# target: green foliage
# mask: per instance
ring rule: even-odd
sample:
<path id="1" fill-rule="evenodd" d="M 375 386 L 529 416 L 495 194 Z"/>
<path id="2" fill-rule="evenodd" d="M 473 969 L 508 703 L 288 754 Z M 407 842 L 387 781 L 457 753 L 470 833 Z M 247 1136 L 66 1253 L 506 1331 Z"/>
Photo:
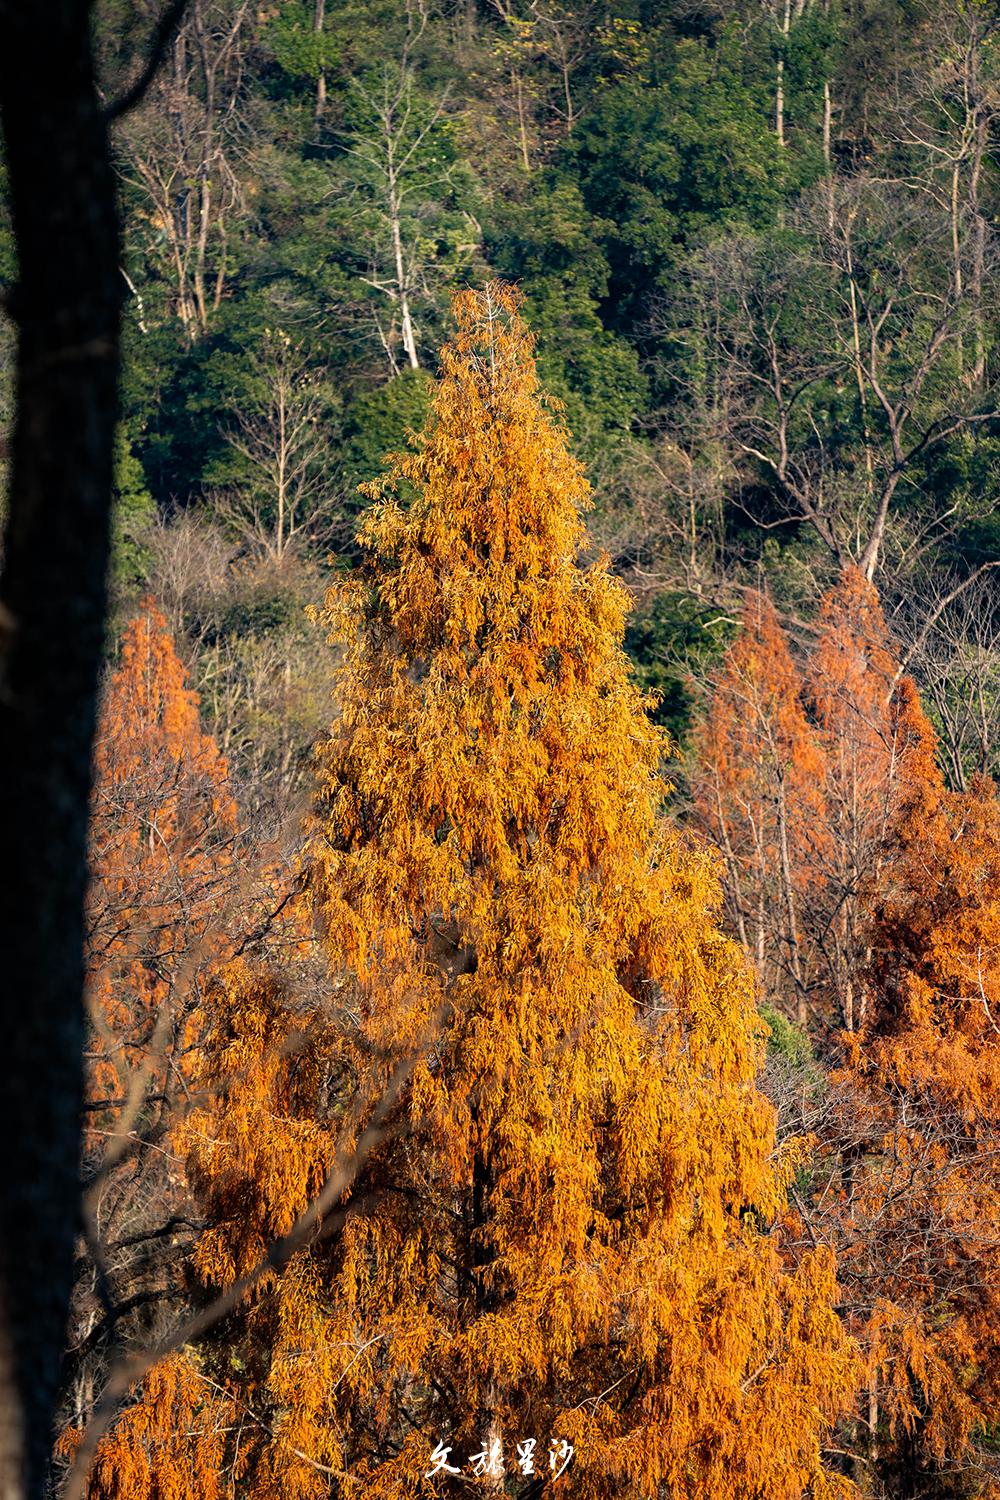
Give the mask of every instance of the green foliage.
<path id="1" fill-rule="evenodd" d="M 406 369 L 377 389 L 358 396 L 347 410 L 342 454 L 347 490 L 345 505 L 352 514 L 359 512 L 367 503 L 357 492 L 357 485 L 372 482 L 382 475 L 386 467 L 386 455 L 403 451 L 408 445 L 411 435 L 421 432 L 428 417 L 433 390 L 433 381 L 427 371 Z"/>
<path id="2" fill-rule="evenodd" d="M 613 226 L 596 224 L 587 211 L 578 185 L 556 178 L 533 194 L 528 202 L 508 204 L 489 226 L 488 243 L 491 258 L 507 277 L 518 280 L 526 297 L 527 317 L 538 341 L 540 373 L 550 393 L 565 404 L 565 421 L 579 451 L 587 458 L 630 427 L 635 415 L 645 404 L 648 384 L 640 371 L 636 349 L 602 326 L 599 308 L 608 291 L 609 265 L 595 235 Z"/>
<path id="3" fill-rule="evenodd" d="M 781 1060 L 797 1068 L 808 1069 L 814 1062 L 814 1054 L 807 1032 L 769 1005 L 765 1000 L 759 1004 L 759 1012 L 768 1029 L 767 1042 L 768 1055 Z"/>
<path id="4" fill-rule="evenodd" d="M 142 465 L 133 452 L 124 426 L 120 423 L 116 431 L 114 463 L 114 493 L 112 519 L 112 546 L 110 568 L 110 577 L 115 588 L 129 591 L 144 581 L 148 564 L 144 535 L 156 514 L 155 502 L 147 487 Z"/>
<path id="5" fill-rule="evenodd" d="M 633 675 L 642 691 L 655 694 L 657 700 L 649 713 L 653 721 L 667 730 L 672 740 L 679 743 L 685 738 L 696 702 L 696 677 L 707 674 L 737 634 L 738 622 L 715 610 L 710 610 L 690 596 L 674 592 L 657 595 L 649 606 L 638 609 L 626 624 L 624 644 L 633 664 Z"/>
<path id="6" fill-rule="evenodd" d="M 277 14 L 270 19 L 262 29 L 262 41 L 272 49 L 278 66 L 293 78 L 303 78 L 314 82 L 323 71 L 339 63 L 341 55 L 339 41 L 326 30 L 315 31 L 313 22 L 314 6 L 301 0 L 286 0 Z"/>
<path id="7" fill-rule="evenodd" d="M 222 489 L 250 498 L 253 472 L 227 438 L 237 414 L 260 407 L 254 362 L 269 329 L 282 328 L 329 384 L 327 489 L 337 489 L 331 533 L 309 539 L 314 559 L 332 543 L 345 553 L 364 504 L 357 491 L 424 421 L 453 291 L 500 275 L 520 286 L 542 378 L 597 489 L 640 448 L 655 462 L 665 437 L 689 460 L 693 494 L 678 500 L 678 469 L 659 490 L 621 482 L 614 566 L 664 590 L 664 601 L 634 617 L 627 639 L 641 684 L 661 694 L 656 719 L 681 738 L 690 712 L 689 678 L 723 641 L 696 600 L 704 579 L 681 577 L 672 541 L 685 505 L 686 564 L 745 584 L 763 570 L 781 607 L 807 615 L 837 559 L 796 509 L 795 487 L 820 490 L 847 538 L 862 536 L 891 450 L 883 409 L 852 368 L 849 289 L 828 215 L 831 190 L 851 231 L 855 292 L 881 327 L 876 375 L 894 401 L 913 381 L 952 271 L 944 163 L 960 138 L 961 17 L 990 31 L 992 11 L 902 0 L 839 0 L 791 11 L 786 38 L 780 7 L 629 5 L 616 13 L 557 4 L 424 10 L 383 1 L 327 0 L 319 34 L 311 0 L 280 0 L 246 20 L 218 82 L 202 321 L 180 317 L 181 281 L 194 275 L 203 86 L 192 22 L 184 22 L 190 81 L 182 101 L 167 76 L 117 134 L 128 278 L 123 419 L 148 492 L 161 510 L 199 509 Z M 928 542 L 921 566 L 969 569 L 997 552 L 988 511 L 999 465 L 987 422 L 914 449 L 889 505 L 884 553 L 893 567 Z M 985 316 L 986 385 L 973 399 L 969 366 L 976 334 L 968 311 L 951 322 L 917 399 L 917 423 L 944 425 L 957 398 L 988 413 L 994 314 Z M 101 0 L 95 20 L 103 87 L 113 91 L 146 45 L 145 22 L 128 0 Z M 787 434 L 794 472 L 779 481 L 766 457 L 777 414 L 766 389 L 770 325 L 793 399 Z M 985 225 L 997 217 L 997 173 L 989 148 L 978 180 Z M 221 37 L 236 15 L 232 0 L 205 0 L 210 35 Z M 177 157 L 177 132 L 163 123 L 183 101 L 189 154 Z M 966 285 L 972 272 L 972 205 L 962 207 Z M 785 148 L 776 141 L 776 87 L 781 60 Z M 831 161 L 823 160 L 824 90 L 830 86 Z M 6 220 L 0 221 L 3 280 L 13 280 Z M 988 98 L 995 69 L 987 39 L 981 69 Z M 404 290 L 415 338 L 406 350 L 401 302 Z M 916 143 L 920 130 L 935 143 L 926 163 Z M 902 274 L 902 293 L 888 309 L 884 296 Z M 322 73 L 326 104 L 316 123 L 317 84 Z M 174 183 L 165 200 L 150 184 Z"/>
<path id="8" fill-rule="evenodd" d="M 638 290 L 651 280 L 666 291 L 688 239 L 709 224 L 771 224 L 781 203 L 782 169 L 767 118 L 768 102 L 759 87 L 743 78 L 741 49 L 736 34 L 726 33 L 715 47 L 700 39 L 679 39 L 664 69 L 668 76 L 657 85 L 637 89 L 633 83 L 615 85 L 602 94 L 567 151 L 588 209 L 606 226 L 602 236 L 611 271 L 610 294 L 619 327 L 636 317 Z"/>

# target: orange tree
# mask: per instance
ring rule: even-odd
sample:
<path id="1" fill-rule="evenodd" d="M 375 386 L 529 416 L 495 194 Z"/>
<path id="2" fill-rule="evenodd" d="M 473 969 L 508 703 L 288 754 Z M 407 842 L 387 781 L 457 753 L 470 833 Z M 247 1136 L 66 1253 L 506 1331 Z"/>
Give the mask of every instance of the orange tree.
<path id="1" fill-rule="evenodd" d="M 225 759 L 200 726 L 197 695 L 188 688 L 186 673 L 164 619 L 150 598 L 124 632 L 120 662 L 102 702 L 95 745 L 86 941 L 88 987 L 94 1031 L 90 1048 L 91 1110 L 100 1102 L 103 1124 L 119 1116 L 137 1069 L 148 1065 L 154 1032 L 160 1028 L 157 1050 L 165 1054 L 177 1045 L 178 991 L 221 945 L 220 914 L 232 897 L 238 820 Z"/>
<path id="2" fill-rule="evenodd" d="M 767 597 L 757 593 L 746 602 L 740 633 L 725 655 L 707 711 L 696 726 L 691 777 L 696 821 L 718 847 L 725 860 L 727 917 L 745 948 L 753 955 L 759 979 L 767 995 L 804 1025 L 818 959 L 800 932 L 803 903 L 814 901 L 823 884 L 830 840 L 825 824 L 825 760 L 803 705 L 804 687 L 773 606 Z"/>
<path id="3" fill-rule="evenodd" d="M 139 615 L 125 627 L 119 663 L 102 698 L 95 741 L 85 953 L 90 1023 L 86 1059 L 85 1201 L 89 1244 L 77 1261 L 70 1348 L 66 1359 L 67 1397 L 77 1421 L 86 1421 L 113 1355 L 165 1330 L 180 1299 L 182 1258 L 195 1237 L 197 1218 L 173 1144 L 204 1062 L 196 1013 L 200 1000 L 235 952 L 302 941 L 289 917 L 295 904 L 273 853 L 241 847 L 238 815 L 225 759 L 200 725 L 197 694 L 191 691 L 164 618 L 148 598 Z"/>
<path id="4" fill-rule="evenodd" d="M 240 878 L 235 846 L 238 823 L 226 762 L 199 724 L 198 706 L 164 619 L 148 598 L 124 631 L 120 659 L 101 699 L 94 750 L 85 941 L 89 1033 L 87 1046 L 84 1148 L 88 1252 L 77 1261 L 68 1355 L 65 1364 L 68 1397 L 78 1421 L 88 1418 L 116 1345 L 140 1342 L 160 1327 L 178 1293 L 178 1254 L 193 1237 L 193 1208 L 170 1150 L 177 1105 L 191 1081 L 190 1018 L 201 987 L 225 953 Z"/>
<path id="5" fill-rule="evenodd" d="M 193 1370 L 224 1415 L 199 1418 L 184 1435 L 158 1433 L 145 1398 L 125 1413 L 101 1450 L 92 1495 L 113 1494 L 114 1444 L 144 1445 L 137 1496 L 166 1493 L 208 1442 L 206 1422 L 239 1434 L 225 1461 L 241 1493 L 253 1497 L 396 1496 L 532 1492 L 572 1455 L 569 1483 L 577 1496 L 794 1497 L 844 1488 L 822 1465 L 822 1436 L 852 1393 L 855 1355 L 836 1318 L 833 1257 L 821 1249 L 787 1272 L 766 1229 L 780 1211 L 789 1156 L 775 1160 L 773 1111 L 753 1086 L 761 1049 L 751 966 L 714 923 L 720 890 L 714 863 L 660 823 L 662 741 L 629 680 L 621 643 L 629 597 L 601 563 L 583 567 L 585 481 L 537 387 L 532 346 L 509 287 L 457 298 L 458 336 L 445 350 L 431 419 L 415 454 L 396 457 L 361 537 L 368 559 L 361 576 L 330 592 L 322 618 L 350 646 L 339 684 L 340 717 L 321 757 L 321 797 L 304 871 L 331 955 L 340 1003 L 299 1019 L 295 1062 L 284 1051 L 293 1023 L 276 981 L 239 965 L 212 991 L 203 1076 L 221 1102 L 189 1121 L 189 1169 L 210 1225 L 194 1257 L 206 1289 L 231 1284 L 309 1202 L 338 1147 L 347 1152 L 402 1059 L 410 1069 L 404 1091 L 330 1230 L 259 1284 L 219 1338 L 172 1366 L 167 1409 L 186 1399 Z"/>
<path id="6" fill-rule="evenodd" d="M 892 820 L 870 898 L 867 930 L 872 956 L 864 975 L 869 1023 L 853 1045 L 838 1083 L 842 1120 L 855 1129 L 852 1150 L 841 1153 L 844 1194 L 838 1216 L 846 1313 L 862 1335 L 867 1357 L 867 1416 L 872 1456 L 900 1494 L 999 1494 L 995 1437 L 1000 1421 L 1000 861 L 1000 811 L 991 782 L 977 781 L 964 793 L 948 793 L 933 761 L 931 734 L 923 726 L 923 770 Z"/>
<path id="7" fill-rule="evenodd" d="M 710 701 L 695 731 L 691 774 L 696 818 L 725 859 L 728 924 L 754 956 L 767 998 L 795 1019 L 853 1029 L 864 1021 L 864 994 L 857 977 L 868 956 L 863 890 L 877 876 L 883 843 L 893 815 L 923 775 L 912 754 L 912 713 L 902 713 L 897 667 L 876 591 L 856 567 L 848 567 L 820 601 L 815 645 L 799 668 L 793 659 L 772 606 L 758 595 L 749 600 L 740 633 L 725 655 Z"/>
<path id="8" fill-rule="evenodd" d="M 923 777 L 923 760 L 913 757 L 913 747 L 922 743 L 923 729 L 913 727 L 916 719 L 926 727 L 915 693 L 905 687 L 906 704 L 897 691 L 897 659 L 891 647 L 877 592 L 857 567 L 848 567 L 820 603 L 819 634 L 805 672 L 807 699 L 816 721 L 825 764 L 824 786 L 828 852 L 824 893 L 812 920 L 814 938 L 825 956 L 827 1011 L 839 1016 L 848 1032 L 864 1022 L 864 993 L 857 994 L 857 970 L 867 959 L 863 891 L 877 875 L 883 841 L 894 813 Z"/>

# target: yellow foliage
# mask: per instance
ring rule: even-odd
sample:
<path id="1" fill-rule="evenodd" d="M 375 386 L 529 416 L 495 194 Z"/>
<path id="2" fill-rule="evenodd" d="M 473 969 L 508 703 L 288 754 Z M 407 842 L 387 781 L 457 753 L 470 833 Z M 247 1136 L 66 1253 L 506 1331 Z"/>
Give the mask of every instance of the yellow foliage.
<path id="1" fill-rule="evenodd" d="M 202 1377 L 194 1360 L 183 1352 L 161 1361 L 143 1378 L 141 1399 L 126 1410 L 99 1446 L 91 1473 L 89 1493 L 105 1500 L 194 1500 L 231 1500 L 233 1491 L 225 1479 L 223 1459 L 229 1432 L 237 1415 L 232 1404 L 213 1382 Z M 74 1452 L 82 1433 L 72 1428 L 63 1433 L 58 1449 L 68 1457 Z"/>
<path id="2" fill-rule="evenodd" d="M 303 870 L 329 949 L 339 1002 L 301 1015 L 269 976 L 233 965 L 208 1000 L 204 1075 L 219 1103 L 190 1121 L 190 1173 L 211 1223 L 198 1251 L 199 1276 L 211 1287 L 233 1280 L 307 1203 L 338 1152 L 348 1151 L 402 1059 L 413 1070 L 338 1219 L 248 1299 L 216 1354 L 218 1382 L 260 1419 L 241 1450 L 238 1487 L 247 1500 L 318 1499 L 410 1500 L 467 1491 L 474 1450 L 496 1442 L 511 1473 L 516 1442 L 536 1437 L 542 1474 L 548 1443 L 565 1439 L 575 1451 L 566 1484 L 580 1500 L 645 1497 L 781 1500 L 846 1494 L 849 1486 L 822 1466 L 822 1437 L 855 1388 L 855 1353 L 837 1321 L 834 1263 L 822 1250 L 787 1271 L 768 1228 L 782 1211 L 790 1153 L 776 1160 L 773 1111 L 753 1085 L 762 1051 L 752 972 L 741 950 L 718 931 L 716 865 L 661 822 L 663 740 L 629 679 L 621 641 L 630 598 L 602 560 L 584 565 L 586 482 L 541 394 L 515 291 L 496 284 L 456 299 L 457 337 L 443 352 L 432 417 L 415 453 L 395 458 L 360 538 L 369 557 L 359 577 L 330 592 L 322 616 L 335 639 L 352 641 L 339 681 L 339 717 L 322 755 L 317 821 Z M 427 1476 L 438 1441 L 466 1477 Z M 402 480 L 416 495 L 406 508 L 396 494 Z"/>
<path id="3" fill-rule="evenodd" d="M 370 558 L 359 579 L 329 593 L 324 618 L 335 638 L 354 636 L 338 689 L 341 716 L 323 756 L 322 828 L 311 844 L 307 874 L 332 952 L 357 985 L 357 1023 L 343 1035 L 343 1057 L 363 1096 L 376 1098 L 391 1061 L 411 1048 L 418 1059 L 394 1139 L 371 1160 L 323 1274 L 323 1340 L 348 1472 L 344 1494 L 432 1494 L 425 1446 L 401 1443 L 410 1423 L 468 1453 L 489 1434 L 563 1436 L 575 1445 L 574 1494 L 784 1495 L 824 1486 L 819 1441 L 852 1383 L 852 1356 L 833 1313 L 834 1266 L 821 1254 L 788 1277 L 758 1225 L 773 1220 L 783 1200 L 770 1108 L 752 1086 L 761 1055 L 751 972 L 739 949 L 716 930 L 717 870 L 660 822 L 662 741 L 630 680 L 621 643 L 629 597 L 602 560 L 581 566 L 586 482 L 538 392 L 530 341 L 508 287 L 457 298 L 458 336 L 444 352 L 432 419 L 416 453 L 395 458 L 361 538 Z M 395 496 L 402 479 L 417 493 L 408 509 Z"/>

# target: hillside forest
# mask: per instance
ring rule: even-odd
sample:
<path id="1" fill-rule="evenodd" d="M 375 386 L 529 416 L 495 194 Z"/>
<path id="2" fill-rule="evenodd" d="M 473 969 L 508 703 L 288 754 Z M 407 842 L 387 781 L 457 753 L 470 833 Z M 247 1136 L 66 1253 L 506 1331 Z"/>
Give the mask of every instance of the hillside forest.
<path id="1" fill-rule="evenodd" d="M 531 0 L 188 0 L 149 88 L 114 118 L 126 311 L 106 666 L 93 768 L 86 948 L 89 1017 L 81 1230 L 50 1486 L 66 1500 L 420 1500 L 472 1493 L 537 1500 L 977 1500 L 1000 1496 L 1000 536 L 1000 11 L 992 0 Z M 113 113 L 143 67 L 160 11 L 143 0 L 100 0 L 93 21 L 101 94 Z M 10 415 L 11 333 L 3 331 L 0 403 Z M 17 280 L 7 220 L 0 235 L 4 282 Z"/>

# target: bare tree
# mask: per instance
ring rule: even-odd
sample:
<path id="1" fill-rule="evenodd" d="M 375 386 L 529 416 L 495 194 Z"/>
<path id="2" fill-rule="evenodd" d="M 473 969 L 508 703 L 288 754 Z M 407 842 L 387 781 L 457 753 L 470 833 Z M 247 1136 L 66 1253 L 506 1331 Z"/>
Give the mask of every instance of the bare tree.
<path id="1" fill-rule="evenodd" d="M 799 206 L 795 233 L 782 239 L 737 236 L 709 244 L 697 256 L 691 273 L 700 293 L 721 311 L 717 326 L 703 348 L 727 391 L 728 438 L 743 457 L 746 480 L 770 485 L 784 514 L 807 521 L 839 567 L 855 561 L 870 580 L 880 570 L 888 547 L 895 569 L 908 569 L 970 517 L 969 505 L 932 503 L 922 492 L 923 466 L 943 446 L 995 421 L 981 397 L 957 376 L 957 336 L 995 298 L 997 253 L 990 237 L 984 246 L 978 281 L 957 277 L 950 218 L 928 195 L 900 185 L 858 179 L 825 185 Z M 966 236 L 961 249 L 967 258 L 979 255 L 975 236 Z"/>
<path id="2" fill-rule="evenodd" d="M 416 314 L 416 302 L 431 291 L 434 281 L 451 281 L 458 270 L 467 265 L 479 239 L 479 226 L 469 214 L 461 214 L 458 234 L 449 229 L 433 238 L 448 242 L 448 253 L 442 261 L 437 246 L 428 235 L 428 220 L 436 214 L 439 197 L 450 191 L 450 170 L 441 152 L 430 151 L 436 129 L 444 117 L 450 89 L 425 97 L 416 85 L 412 55 L 428 25 L 429 13 L 424 5 L 407 5 L 407 29 L 398 59 L 387 60 L 363 80 L 352 80 L 355 127 L 344 139 L 344 171 L 357 199 L 359 221 L 365 234 L 367 264 L 359 279 L 389 304 L 372 302 L 372 317 L 392 375 L 399 373 L 399 344 L 407 367 L 420 368 Z"/>
<path id="3" fill-rule="evenodd" d="M 949 3 L 936 13 L 931 46 L 913 50 L 893 117 L 889 116 L 887 134 L 902 150 L 910 185 L 934 199 L 950 222 L 953 275 L 958 293 L 969 292 L 973 363 L 966 369 L 961 333 L 958 348 L 961 375 L 974 389 L 983 387 L 986 368 L 986 324 L 984 319 L 989 235 L 984 191 L 984 167 L 990 134 L 1000 114 L 1000 91 L 989 60 L 1000 26 L 996 15 L 983 8 Z"/>
<path id="4" fill-rule="evenodd" d="M 292 546 L 307 535 L 316 540 L 324 524 L 328 529 L 332 510 L 341 495 L 331 440 L 329 395 L 323 388 L 323 371 L 314 367 L 302 349 L 281 329 L 266 331 L 262 350 L 253 359 L 254 383 L 261 395 L 257 404 L 234 399 L 231 410 L 236 424 L 224 430 L 226 439 L 248 464 L 249 482 L 236 486 L 226 497 L 216 497 L 216 507 L 233 522 L 257 551 L 280 565 Z"/>
<path id="5" fill-rule="evenodd" d="M 169 48 L 169 67 L 151 89 L 141 108 L 115 128 L 121 170 L 127 184 L 149 201 L 153 212 L 148 219 L 165 241 L 177 315 L 192 340 L 206 329 L 211 311 L 220 305 L 228 271 L 227 247 L 230 219 L 243 208 L 240 183 L 231 156 L 243 98 L 243 66 L 247 31 L 254 14 L 250 0 L 189 0 L 186 17 Z M 147 248 L 147 255 L 159 254 L 154 240 Z"/>
<path id="6" fill-rule="evenodd" d="M 988 565 L 965 578 L 956 579 L 938 575 L 920 580 L 919 586 L 904 579 L 891 622 L 903 648 L 901 666 L 913 674 L 938 733 L 938 753 L 952 789 L 966 791 L 972 775 L 994 776 L 1000 765 L 1000 598 L 997 591 L 996 565 Z"/>
<path id="7" fill-rule="evenodd" d="M 300 819 L 312 780 L 311 749 L 329 728 L 334 678 L 340 656 L 325 643 L 323 632 L 308 619 L 307 608 L 322 597 L 326 583 L 322 567 L 292 553 L 279 564 L 265 553 L 249 558 L 215 526 L 186 512 L 168 522 L 158 521 L 143 540 L 150 559 L 149 580 L 200 694 L 202 718 L 227 758 L 243 824 L 251 841 L 272 843 L 293 855 L 301 845 Z"/>

